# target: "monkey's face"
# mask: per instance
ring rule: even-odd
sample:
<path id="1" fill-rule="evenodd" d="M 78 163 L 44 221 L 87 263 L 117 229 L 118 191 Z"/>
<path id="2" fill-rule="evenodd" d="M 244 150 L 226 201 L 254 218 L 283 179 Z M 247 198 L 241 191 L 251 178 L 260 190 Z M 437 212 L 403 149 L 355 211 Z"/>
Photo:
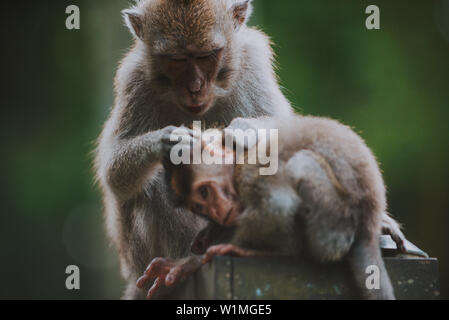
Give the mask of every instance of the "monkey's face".
<path id="1" fill-rule="evenodd" d="M 235 224 L 237 218 L 241 212 L 241 206 L 234 186 L 233 175 L 234 165 L 222 165 L 218 166 L 214 166 L 214 169 L 195 171 L 189 196 L 187 200 L 187 207 L 194 213 L 206 217 L 224 226 L 231 226 Z"/>
<path id="2" fill-rule="evenodd" d="M 175 105 L 185 112 L 195 115 L 201 115 L 207 112 L 215 100 L 215 88 L 217 76 L 219 72 L 222 59 L 223 48 L 219 46 L 212 46 L 200 48 L 193 45 L 183 50 L 179 50 L 171 54 L 163 54 L 158 57 L 160 64 L 162 74 L 170 81 L 170 88 Z"/>
<path id="3" fill-rule="evenodd" d="M 242 210 L 238 195 L 234 185 L 234 165 L 208 165 L 204 164 L 194 165 L 171 165 L 168 161 L 164 161 L 168 181 L 171 188 L 178 199 L 176 201 L 183 207 L 187 208 L 194 213 L 211 220 L 221 225 L 228 226 L 234 225 Z"/>
<path id="4" fill-rule="evenodd" d="M 136 38 L 143 42 L 146 46 L 145 52 L 149 53 L 151 80 L 156 84 L 158 96 L 175 105 L 190 115 L 200 116 L 206 113 L 214 103 L 217 98 L 227 95 L 229 86 L 234 83 L 238 69 L 239 53 L 234 52 L 235 48 L 240 46 L 235 44 L 240 27 L 246 23 L 251 11 L 250 0 L 237 1 L 217 0 L 165 0 L 163 1 L 143 1 L 129 10 L 124 11 L 126 23 Z"/>

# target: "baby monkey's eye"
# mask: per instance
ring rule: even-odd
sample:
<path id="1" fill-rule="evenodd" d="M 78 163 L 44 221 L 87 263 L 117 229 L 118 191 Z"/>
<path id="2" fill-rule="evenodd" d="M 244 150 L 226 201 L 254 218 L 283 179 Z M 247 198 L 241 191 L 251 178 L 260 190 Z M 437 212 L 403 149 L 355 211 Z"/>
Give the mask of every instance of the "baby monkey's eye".
<path id="1" fill-rule="evenodd" d="M 209 191 L 207 186 L 201 186 L 198 191 L 199 191 L 200 196 L 204 199 L 208 199 L 207 198 L 209 194 Z"/>

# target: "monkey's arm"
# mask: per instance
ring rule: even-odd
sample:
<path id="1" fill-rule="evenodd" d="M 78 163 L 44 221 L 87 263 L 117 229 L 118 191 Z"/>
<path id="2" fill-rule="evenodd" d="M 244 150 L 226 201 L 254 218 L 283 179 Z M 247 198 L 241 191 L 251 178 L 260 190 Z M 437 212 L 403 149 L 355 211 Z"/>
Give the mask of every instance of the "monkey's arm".
<path id="1" fill-rule="evenodd" d="M 223 243 L 225 244 L 220 244 L 209 247 L 207 251 L 203 257 L 201 261 L 204 265 L 205 264 L 209 263 L 214 257 L 221 256 L 246 257 L 263 256 L 270 256 L 275 254 L 274 252 L 257 250 L 253 250 L 244 248 L 228 243 Z"/>
<path id="2" fill-rule="evenodd" d="M 162 129 L 154 131 L 135 137 L 128 139 L 121 139 L 117 138 L 111 143 L 103 143 L 103 145 L 112 145 L 112 147 L 104 148 L 100 144 L 100 154 L 104 155 L 104 161 L 100 163 L 100 175 L 110 187 L 120 201 L 126 201 L 140 191 L 145 182 L 150 178 L 160 161 L 163 155 L 177 142 L 170 141 L 171 134 L 179 127 L 169 126 Z M 191 130 L 184 128 L 187 136 L 191 138 L 193 134 Z"/>
<path id="3" fill-rule="evenodd" d="M 292 213 L 284 211 L 282 214 L 277 213 L 271 214 L 267 217 L 262 211 L 261 214 L 248 217 L 239 220 L 238 224 L 232 227 L 227 227 L 212 223 L 206 228 L 206 235 L 199 234 L 200 238 L 194 242 L 195 244 L 199 240 L 204 240 L 206 236 L 206 242 L 201 243 L 202 247 L 202 251 L 197 253 L 205 253 L 201 261 L 204 265 L 209 262 L 215 257 L 220 256 L 249 257 L 260 256 L 287 255 L 292 252 L 291 250 L 294 246 L 294 252 L 299 251 L 298 243 L 294 239 L 298 235 L 294 233 L 294 229 L 286 228 L 286 224 L 292 223 Z M 279 232 L 280 229 L 286 232 Z"/>
<path id="4" fill-rule="evenodd" d="M 209 224 L 197 235 L 192 244 L 191 249 L 194 254 L 203 254 L 201 262 L 203 264 L 208 264 L 215 256 L 234 256 L 238 257 L 259 256 L 263 256 L 272 255 L 272 253 L 265 251 L 252 250 L 232 244 L 232 238 L 236 230 L 236 227 L 228 227 L 222 226 L 214 222 L 209 222 Z"/>

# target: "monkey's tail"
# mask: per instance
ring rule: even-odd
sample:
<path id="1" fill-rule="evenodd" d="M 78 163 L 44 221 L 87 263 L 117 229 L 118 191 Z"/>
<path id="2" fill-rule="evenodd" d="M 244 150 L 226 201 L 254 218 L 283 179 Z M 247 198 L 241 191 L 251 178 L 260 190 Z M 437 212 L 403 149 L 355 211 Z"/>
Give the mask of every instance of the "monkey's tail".
<path id="1" fill-rule="evenodd" d="M 373 239 L 357 239 L 348 255 L 348 261 L 356 282 L 357 286 L 361 292 L 364 299 L 373 300 L 395 300 L 393 288 L 383 260 L 381 254 L 379 243 Z"/>

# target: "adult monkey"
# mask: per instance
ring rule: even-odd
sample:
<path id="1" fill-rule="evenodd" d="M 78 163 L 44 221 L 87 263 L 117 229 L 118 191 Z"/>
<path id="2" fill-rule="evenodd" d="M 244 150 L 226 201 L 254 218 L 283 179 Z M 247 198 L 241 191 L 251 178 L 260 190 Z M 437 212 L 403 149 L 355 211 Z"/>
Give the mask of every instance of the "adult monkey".
<path id="1" fill-rule="evenodd" d="M 151 297 L 165 285 L 169 286 L 198 267 L 199 262 L 196 257 L 189 256 L 191 242 L 204 223 L 192 214 L 175 208 L 169 197 L 169 189 L 164 180 L 164 173 L 160 160 L 172 143 L 169 138 L 171 132 L 178 127 L 200 119 L 204 126 L 220 125 L 245 128 L 262 126 L 263 118 L 273 115 L 286 116 L 293 111 L 281 92 L 272 66 L 273 56 L 268 37 L 260 31 L 245 25 L 252 10 L 250 0 L 142 0 L 130 9 L 124 11 L 125 21 L 135 39 L 134 45 L 120 64 L 115 79 L 115 103 L 101 135 L 96 158 L 97 179 L 102 189 L 108 232 L 119 253 L 122 274 L 128 283 L 124 298 L 131 299 L 144 298 L 149 288 L 145 286 L 141 288 L 136 287 L 136 281 L 155 257 L 166 257 L 171 259 L 154 261 L 152 271 L 156 270 L 157 276 L 147 295 Z M 172 290 L 162 291 L 160 297 L 167 298 L 187 298 L 189 281 Z"/>
<path id="2" fill-rule="evenodd" d="M 168 195 L 169 189 L 164 180 L 164 173 L 159 160 L 170 146 L 169 135 L 177 127 L 200 119 L 204 126 L 221 125 L 228 126 L 233 119 L 232 127 L 250 126 L 248 122 L 240 118 L 254 118 L 292 112 L 289 103 L 281 93 L 272 66 L 273 56 L 268 37 L 258 30 L 245 26 L 252 9 L 249 1 L 214 0 L 143 0 L 124 12 L 125 21 L 135 38 L 134 45 L 120 64 L 115 80 L 115 105 L 100 137 L 96 160 L 97 178 L 102 189 L 108 232 L 118 251 L 122 273 L 128 283 L 124 298 L 145 298 L 147 288 L 140 289 L 136 287 L 136 281 L 155 257 L 181 258 L 189 256 L 191 241 L 205 224 L 192 214 L 175 209 Z M 166 270 L 194 270 L 198 264 L 196 258 L 190 257 L 167 266 Z M 188 281 L 174 290 L 163 291 L 160 297 L 169 298 L 186 297 Z M 163 284 L 164 277 L 159 277 L 153 289 L 152 294 Z"/>

